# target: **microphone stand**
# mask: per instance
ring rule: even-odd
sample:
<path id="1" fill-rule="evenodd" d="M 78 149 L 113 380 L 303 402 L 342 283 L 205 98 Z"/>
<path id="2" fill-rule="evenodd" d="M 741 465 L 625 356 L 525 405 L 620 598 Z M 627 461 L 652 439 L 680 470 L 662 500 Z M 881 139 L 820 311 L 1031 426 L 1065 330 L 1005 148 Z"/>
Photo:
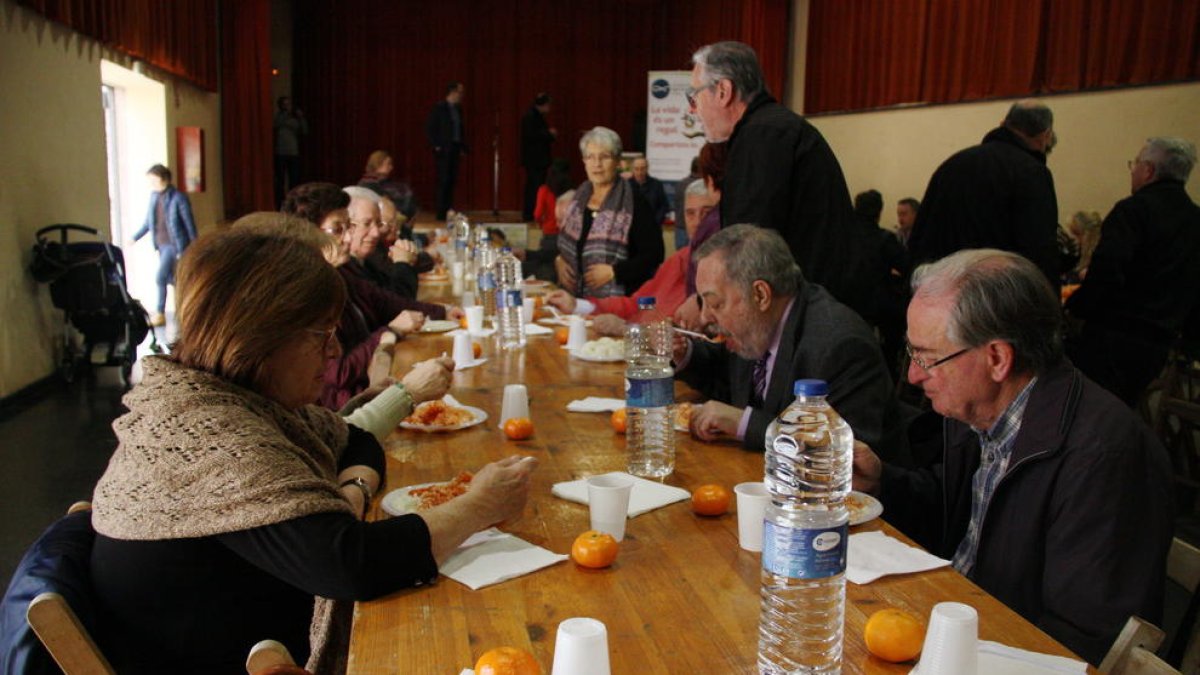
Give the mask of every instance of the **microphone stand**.
<path id="1" fill-rule="evenodd" d="M 500 133 L 499 112 L 497 109 L 494 114 L 493 147 L 493 217 L 499 219 L 499 196 L 500 174 Z"/>

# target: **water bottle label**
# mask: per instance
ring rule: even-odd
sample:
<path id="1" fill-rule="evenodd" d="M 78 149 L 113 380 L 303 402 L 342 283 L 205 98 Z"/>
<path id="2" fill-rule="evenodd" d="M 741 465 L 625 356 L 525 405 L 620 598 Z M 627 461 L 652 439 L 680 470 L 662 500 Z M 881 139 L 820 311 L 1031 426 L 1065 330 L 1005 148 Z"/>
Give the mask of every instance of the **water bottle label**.
<path id="1" fill-rule="evenodd" d="M 478 284 L 479 289 L 483 291 L 490 291 L 495 288 L 495 284 L 494 275 L 490 272 L 486 272 L 479 275 Z"/>
<path id="2" fill-rule="evenodd" d="M 800 579 L 819 579 L 837 575 L 845 572 L 848 544 L 848 524 L 825 529 L 806 529 L 792 528 L 765 520 L 762 557 L 762 569 L 778 576 Z"/>
<path id="3" fill-rule="evenodd" d="M 502 309 L 515 307 L 519 308 L 523 306 L 522 291 L 519 289 L 509 289 L 507 290 L 498 290 L 496 293 L 496 300 L 497 310 Z"/>
<path id="4" fill-rule="evenodd" d="M 672 377 L 662 377 L 650 379 L 625 379 L 626 401 L 627 407 L 650 408 L 668 406 L 674 404 L 674 381 Z"/>

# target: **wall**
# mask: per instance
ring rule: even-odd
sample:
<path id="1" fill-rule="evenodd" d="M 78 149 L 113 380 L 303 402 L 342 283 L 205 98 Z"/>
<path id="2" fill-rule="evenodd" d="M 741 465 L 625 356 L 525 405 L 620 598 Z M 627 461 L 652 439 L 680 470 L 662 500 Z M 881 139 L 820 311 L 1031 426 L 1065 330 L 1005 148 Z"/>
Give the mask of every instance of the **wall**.
<path id="1" fill-rule="evenodd" d="M 107 238 L 109 213 L 100 70 L 102 57 L 129 66 L 130 60 L 6 0 L 0 0 L 0 92 L 0 120 L 0 217 L 0 329 L 0 397 L 6 396 L 53 372 L 63 315 L 50 304 L 48 289 L 35 283 L 27 272 L 36 230 L 51 223 L 76 222 L 97 227 Z M 202 230 L 215 224 L 222 210 L 219 131 L 219 96 L 150 72 L 146 73 L 167 83 L 167 129 L 180 125 L 202 126 L 206 133 L 207 193 L 191 195 L 197 223 Z M 169 133 L 169 153 L 174 154 L 174 132 Z"/>

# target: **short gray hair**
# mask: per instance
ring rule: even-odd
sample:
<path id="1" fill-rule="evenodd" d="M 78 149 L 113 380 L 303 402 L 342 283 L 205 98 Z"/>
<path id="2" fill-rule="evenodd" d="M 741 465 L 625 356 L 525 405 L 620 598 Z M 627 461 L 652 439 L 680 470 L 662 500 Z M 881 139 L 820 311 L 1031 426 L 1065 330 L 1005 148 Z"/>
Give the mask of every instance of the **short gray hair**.
<path id="1" fill-rule="evenodd" d="M 377 193 L 369 188 L 358 186 L 348 186 L 343 188 L 343 191 L 349 195 L 353 199 L 368 200 L 378 206 L 381 204 L 381 196 Z"/>
<path id="2" fill-rule="evenodd" d="M 1053 127 L 1053 114 L 1050 108 L 1042 102 L 1034 99 L 1028 99 L 1014 102 L 1005 117 L 1004 125 L 1030 137 L 1036 136 Z"/>
<path id="3" fill-rule="evenodd" d="M 615 158 L 619 158 L 623 150 L 620 136 L 616 132 L 609 128 L 601 126 L 596 126 L 584 134 L 581 139 L 579 144 L 581 155 L 587 153 L 587 145 L 591 144 L 595 144 L 605 148 L 612 152 Z"/>
<path id="4" fill-rule="evenodd" d="M 993 249 L 972 249 L 957 252 L 933 263 L 922 265 L 912 274 L 913 297 L 954 294 L 954 304 L 947 322 L 947 337 L 952 343 L 975 348 L 995 339 L 1006 341 L 1014 350 L 1014 372 L 1041 374 L 1062 360 L 1063 322 L 1059 298 L 1040 269 L 1027 259 L 1014 253 Z"/>
<path id="5" fill-rule="evenodd" d="M 748 296 L 755 280 L 765 281 L 776 295 L 790 297 L 798 293 L 803 277 L 786 242 L 777 231 L 750 224 L 740 224 L 722 229 L 703 243 L 693 256 L 696 264 L 709 256 L 721 254 L 725 263 L 725 275 Z"/>
<path id="6" fill-rule="evenodd" d="M 702 69 L 704 84 L 711 85 L 723 79 L 731 80 L 735 92 L 741 100 L 747 102 L 766 90 L 760 65 L 755 52 L 749 45 L 734 41 L 724 41 L 704 46 L 693 54 L 692 61 Z"/>
<path id="7" fill-rule="evenodd" d="M 1195 145 L 1185 139 L 1174 137 L 1153 137 L 1146 140 L 1146 150 L 1143 159 L 1154 166 L 1156 179 L 1166 178 L 1186 182 L 1196 163 L 1197 153 Z"/>
<path id="8" fill-rule="evenodd" d="M 696 179 L 689 183 L 685 190 L 685 196 L 708 196 L 708 189 L 704 180 L 700 179 Z"/>

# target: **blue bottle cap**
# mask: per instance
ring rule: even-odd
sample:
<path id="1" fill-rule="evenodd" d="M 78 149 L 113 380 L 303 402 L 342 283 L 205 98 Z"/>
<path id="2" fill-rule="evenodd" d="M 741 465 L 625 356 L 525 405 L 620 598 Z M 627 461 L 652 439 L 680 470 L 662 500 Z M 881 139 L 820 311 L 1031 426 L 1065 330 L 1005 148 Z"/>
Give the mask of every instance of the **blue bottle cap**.
<path id="1" fill-rule="evenodd" d="M 653 296 L 645 296 L 637 299 L 637 306 L 640 308 L 653 307 L 656 303 L 656 298 Z"/>
<path id="2" fill-rule="evenodd" d="M 500 249 L 502 255 L 503 254 L 507 254 L 511 253 L 512 249 L 510 246 L 505 246 Z"/>
<path id="3" fill-rule="evenodd" d="M 829 387 L 827 382 L 817 379 L 801 379 L 794 382 L 794 396 L 827 396 L 829 392 Z"/>

